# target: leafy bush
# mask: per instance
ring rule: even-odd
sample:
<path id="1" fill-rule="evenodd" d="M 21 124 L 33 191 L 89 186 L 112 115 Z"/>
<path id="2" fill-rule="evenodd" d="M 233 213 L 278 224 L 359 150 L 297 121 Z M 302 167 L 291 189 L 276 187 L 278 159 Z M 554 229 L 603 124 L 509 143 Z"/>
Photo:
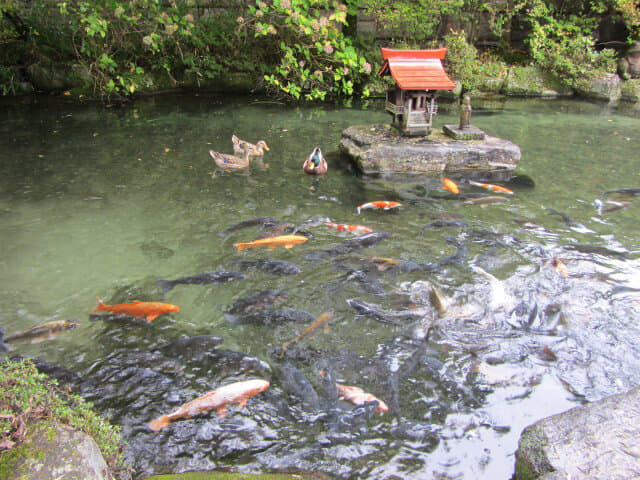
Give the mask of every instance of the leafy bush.
<path id="1" fill-rule="evenodd" d="M 240 29 L 252 29 L 256 37 L 262 39 L 262 48 L 273 53 L 273 57 L 267 60 L 267 69 L 270 62 L 273 66 L 273 71 L 265 73 L 264 80 L 277 92 L 296 99 L 323 100 L 327 94 L 339 96 L 350 96 L 355 94 L 365 78 L 371 71 L 371 66 L 364 57 L 360 55 L 350 40 L 342 33 L 341 28 L 346 25 L 347 7 L 336 0 L 275 0 L 271 3 L 259 0 L 255 6 L 249 6 L 247 18 L 238 18 Z M 360 93 L 366 97 L 369 93 L 365 87 Z"/>
<path id="2" fill-rule="evenodd" d="M 445 60 L 446 70 L 452 78 L 462 83 L 463 90 L 468 90 L 472 88 L 474 69 L 478 53 L 475 47 L 467 42 L 465 31 L 450 31 L 444 38 L 445 45 L 447 46 L 447 54 Z"/>
<path id="3" fill-rule="evenodd" d="M 575 17 L 565 20 L 556 17 L 552 8 L 539 1 L 530 12 L 529 17 L 532 27 L 532 34 L 527 38 L 532 59 L 543 69 L 548 71 L 566 82 L 570 87 L 579 88 L 602 71 L 615 72 L 614 52 L 606 49 L 599 52 L 594 48 L 594 40 L 590 35 L 596 25 L 593 18 L 580 19 Z"/>

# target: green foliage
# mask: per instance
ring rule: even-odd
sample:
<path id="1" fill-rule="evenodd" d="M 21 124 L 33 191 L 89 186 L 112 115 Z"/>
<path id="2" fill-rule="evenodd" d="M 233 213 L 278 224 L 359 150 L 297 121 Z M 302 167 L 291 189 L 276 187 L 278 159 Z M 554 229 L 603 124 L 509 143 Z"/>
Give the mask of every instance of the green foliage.
<path id="1" fill-rule="evenodd" d="M 468 2 L 461 0 L 410 0 L 406 1 L 372 0 L 365 3 L 365 13 L 375 18 L 378 30 L 384 30 L 392 36 L 394 42 L 409 47 L 424 47 L 425 43 L 435 40 L 440 25 L 444 24 L 448 15 L 460 16 Z"/>
<path id="2" fill-rule="evenodd" d="M 537 0 L 529 15 L 529 20 L 532 26 L 532 32 L 528 39 L 531 57 L 541 68 L 548 71 L 566 82 L 570 87 L 579 88 L 600 72 L 615 72 L 615 66 L 614 53 L 610 50 L 604 50 L 597 52 L 594 47 L 594 41 L 590 34 L 597 26 L 592 17 L 581 17 L 574 15 L 565 20 L 554 14 L 554 9 L 541 1 Z"/>
<path id="3" fill-rule="evenodd" d="M 240 29 L 252 29 L 267 51 L 273 51 L 279 62 L 263 78 L 274 90 L 296 99 L 323 100 L 328 94 L 336 96 L 353 96 L 364 79 L 371 71 L 371 66 L 341 31 L 341 27 L 346 25 L 347 7 L 336 0 L 274 0 L 271 4 L 261 0 L 254 6 L 249 6 L 247 18 L 239 18 Z M 369 91 L 365 88 L 358 92 L 363 96 L 368 96 Z"/>
<path id="4" fill-rule="evenodd" d="M 55 380 L 51 380 L 45 375 L 39 372 L 31 362 L 27 361 L 16 362 L 7 360 L 0 364 L 0 440 L 6 445 L 19 445 L 30 422 L 42 419 L 48 419 L 69 425 L 90 435 L 96 442 L 111 466 L 120 467 L 120 427 L 110 425 L 97 414 L 90 405 L 77 395 L 70 395 L 57 388 Z"/>
<path id="5" fill-rule="evenodd" d="M 444 38 L 445 45 L 447 46 L 447 54 L 445 60 L 446 66 L 446 70 L 452 78 L 462 83 L 463 90 L 469 90 L 472 88 L 474 69 L 478 53 L 475 47 L 467 42 L 466 34 L 463 30 L 458 32 L 451 30 Z"/>
<path id="6" fill-rule="evenodd" d="M 92 75 L 96 92 L 108 97 L 126 97 L 147 86 L 149 81 L 147 72 L 153 69 L 162 69 L 175 81 L 173 76 L 176 65 L 183 57 L 182 45 L 190 43 L 194 28 L 194 17 L 188 10 L 188 1 L 166 5 L 159 0 L 139 0 L 128 2 L 116 0 L 68 0 L 57 3 L 73 34 L 71 39 L 77 61 L 85 66 Z M 192 68 L 197 65 L 192 61 Z"/>

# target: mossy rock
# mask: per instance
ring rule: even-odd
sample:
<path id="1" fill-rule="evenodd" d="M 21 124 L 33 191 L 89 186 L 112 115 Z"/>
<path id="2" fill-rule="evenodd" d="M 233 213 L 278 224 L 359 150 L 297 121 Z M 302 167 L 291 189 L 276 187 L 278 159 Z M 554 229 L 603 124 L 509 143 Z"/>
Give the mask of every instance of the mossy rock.
<path id="1" fill-rule="evenodd" d="M 48 480 L 52 479 L 69 480 L 107 480 L 110 476 L 107 465 L 96 443 L 89 435 L 67 426 L 48 421 L 41 421 L 27 427 L 27 441 L 5 452 L 0 455 L 0 480 Z"/>
<path id="2" fill-rule="evenodd" d="M 158 475 L 149 477 L 145 480 L 250 480 L 254 479 L 265 480 L 312 480 L 316 477 L 310 475 L 294 474 L 247 474 L 209 471 L 207 472 L 189 472 L 180 474 L 162 475 Z"/>
<path id="3" fill-rule="evenodd" d="M 35 89 L 47 91 L 57 91 L 66 90 L 74 88 L 89 89 L 94 84 L 90 74 L 85 67 L 77 64 L 60 64 L 41 62 L 29 66 L 27 70 L 31 81 Z"/>
<path id="4" fill-rule="evenodd" d="M 622 82 L 621 89 L 621 100 L 628 102 L 635 103 L 640 103 L 640 79 L 633 79 L 626 81 Z"/>
<path id="5" fill-rule="evenodd" d="M 572 90 L 558 80 L 547 74 L 536 67 L 528 66 L 523 67 L 519 66 L 515 66 L 510 69 L 508 74 L 503 83 L 500 93 L 513 96 L 527 96 L 548 97 L 567 96 L 573 94 Z"/>

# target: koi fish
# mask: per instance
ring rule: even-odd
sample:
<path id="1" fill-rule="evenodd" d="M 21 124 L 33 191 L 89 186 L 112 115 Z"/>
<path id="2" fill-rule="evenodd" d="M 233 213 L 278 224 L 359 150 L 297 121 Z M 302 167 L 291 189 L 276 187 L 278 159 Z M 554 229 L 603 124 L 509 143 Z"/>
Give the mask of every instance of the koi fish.
<path id="1" fill-rule="evenodd" d="M 294 338 L 286 342 L 282 346 L 282 350 L 279 358 L 283 358 L 287 349 L 290 345 L 299 341 L 316 329 L 324 325 L 325 333 L 327 332 L 328 328 L 328 322 L 332 317 L 334 313 L 325 313 L 319 317 L 310 324 L 301 334 Z"/>
<path id="2" fill-rule="evenodd" d="M 248 399 L 267 389 L 270 385 L 268 381 L 256 379 L 254 380 L 241 381 L 226 385 L 193 400 L 179 407 L 176 411 L 160 417 L 150 422 L 149 428 L 155 431 L 158 431 L 168 426 L 171 421 L 181 418 L 191 418 L 199 414 L 215 409 L 220 418 L 225 418 L 227 411 L 227 405 L 238 402 L 239 409 L 246 404 Z"/>
<path id="3" fill-rule="evenodd" d="M 177 284 L 194 284 L 199 285 L 214 284 L 218 284 L 231 281 L 238 279 L 243 279 L 247 276 L 239 272 L 223 270 L 219 271 L 215 271 L 205 272 L 200 274 L 178 278 L 174 280 L 160 280 L 156 281 L 156 285 L 160 286 L 162 290 L 162 293 L 166 293 L 174 288 Z"/>
<path id="4" fill-rule="evenodd" d="M 468 180 L 469 184 L 475 186 L 480 187 L 491 190 L 495 192 L 509 194 L 514 194 L 514 192 L 508 188 L 493 184 L 474 182 L 476 181 Z"/>
<path id="5" fill-rule="evenodd" d="M 288 249 L 292 248 L 295 244 L 306 242 L 309 238 L 299 235 L 282 235 L 273 237 L 260 239 L 249 242 L 243 242 L 235 243 L 234 246 L 238 248 L 238 252 L 241 252 L 246 249 L 252 248 L 267 247 L 272 250 L 279 246 L 282 246 Z"/>
<path id="6" fill-rule="evenodd" d="M 43 340 L 52 338 L 57 335 L 63 332 L 77 327 L 79 323 L 73 320 L 62 320 L 58 321 L 52 321 L 32 327 L 28 329 L 8 335 L 4 338 L 4 342 L 9 343 L 20 343 L 25 342 L 36 343 Z"/>
<path id="7" fill-rule="evenodd" d="M 569 274 L 565 264 L 561 260 L 557 258 L 553 258 L 550 263 L 555 269 L 555 270 L 559 272 L 561 276 L 567 277 L 570 275 Z"/>
<path id="8" fill-rule="evenodd" d="M 451 192 L 455 194 L 459 194 L 459 189 L 456 183 L 446 177 L 443 177 L 442 186 L 442 188 Z"/>
<path id="9" fill-rule="evenodd" d="M 337 383 L 335 383 L 336 390 L 339 396 L 344 400 L 354 404 L 355 405 L 361 405 L 368 402 L 375 401 L 379 403 L 376 412 L 382 414 L 389 410 L 389 409 L 386 403 L 369 393 L 364 392 L 361 388 L 353 386 L 348 386 Z M 319 372 L 322 377 L 325 377 L 326 373 L 323 369 Z"/>
<path id="10" fill-rule="evenodd" d="M 374 202 L 369 202 L 361 205 L 357 207 L 357 213 L 359 214 L 362 209 L 378 208 L 379 209 L 388 210 L 393 208 L 403 206 L 399 202 L 393 201 L 372 201 Z"/>
<path id="11" fill-rule="evenodd" d="M 474 198 L 462 202 L 466 205 L 477 205 L 484 206 L 492 204 L 496 204 L 503 203 L 509 201 L 505 197 L 493 196 L 486 196 L 482 197 Z"/>
<path id="12" fill-rule="evenodd" d="M 331 222 L 326 222 L 325 224 L 330 227 L 335 228 L 339 231 L 346 231 L 355 232 L 370 233 L 374 231 L 367 227 L 361 225 L 353 224 L 338 224 Z"/>
<path id="13" fill-rule="evenodd" d="M 100 298 L 97 298 L 98 302 L 98 307 L 92 312 L 108 311 L 115 314 L 124 314 L 133 316 L 139 318 L 146 318 L 147 322 L 151 322 L 161 314 L 180 311 L 180 307 L 176 305 L 157 302 L 144 302 L 138 301 L 122 304 L 107 305 L 102 302 Z"/>

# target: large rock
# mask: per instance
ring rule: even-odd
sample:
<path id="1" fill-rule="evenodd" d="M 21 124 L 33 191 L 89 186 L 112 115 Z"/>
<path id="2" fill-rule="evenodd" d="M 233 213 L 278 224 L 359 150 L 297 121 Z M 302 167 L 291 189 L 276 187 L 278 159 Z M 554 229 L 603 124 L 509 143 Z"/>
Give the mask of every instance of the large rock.
<path id="1" fill-rule="evenodd" d="M 444 171 L 454 171 L 515 169 L 521 157 L 520 148 L 512 142 L 495 137 L 485 136 L 484 140 L 455 140 L 445 135 L 440 131 L 434 131 L 427 137 L 407 137 L 399 135 L 388 125 L 350 126 L 342 132 L 340 150 L 355 163 L 358 169 L 365 174 L 392 173 L 440 173 Z"/>
<path id="2" fill-rule="evenodd" d="M 0 477 L 4 480 L 107 480 L 111 479 L 107 465 L 95 441 L 87 434 L 63 425 L 58 425 L 47 422 L 39 422 L 28 435 L 29 440 L 25 443 L 4 453 L 0 459 Z"/>
<path id="3" fill-rule="evenodd" d="M 499 92 L 508 96 L 525 96 L 550 97 L 569 96 L 573 94 L 572 90 L 551 76 L 546 74 L 536 67 L 529 66 L 523 67 L 514 66 L 510 68 Z"/>
<path id="4" fill-rule="evenodd" d="M 640 471 L 640 387 L 627 393 L 613 396 L 600 401 L 575 408 L 563 413 L 542 420 L 528 427 L 523 431 L 516 454 L 516 467 L 515 480 L 541 479 L 546 480 L 559 479 L 586 480 L 637 479 Z"/>
<path id="5" fill-rule="evenodd" d="M 577 89 L 577 93 L 582 97 L 594 100 L 606 102 L 613 102 L 619 100 L 622 95 L 622 82 L 619 76 L 613 73 L 605 73 L 596 77 Z"/>

